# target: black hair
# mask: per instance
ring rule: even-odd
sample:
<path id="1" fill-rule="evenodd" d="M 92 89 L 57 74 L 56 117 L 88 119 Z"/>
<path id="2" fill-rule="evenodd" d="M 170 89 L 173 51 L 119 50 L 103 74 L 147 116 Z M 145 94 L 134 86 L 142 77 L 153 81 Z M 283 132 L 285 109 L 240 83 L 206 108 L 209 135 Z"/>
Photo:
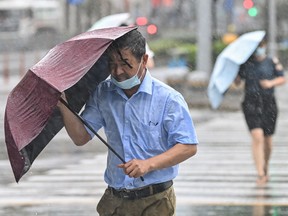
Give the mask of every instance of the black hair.
<path id="1" fill-rule="evenodd" d="M 142 34 L 136 29 L 133 30 L 127 33 L 121 37 L 115 40 L 112 44 L 112 46 L 120 55 L 121 56 L 120 50 L 125 48 L 129 49 L 136 59 L 140 60 L 142 57 L 146 52 L 146 41 Z"/>
<path id="2" fill-rule="evenodd" d="M 268 42 L 268 36 L 266 33 L 262 40 L 259 44 L 260 45 L 269 43 Z"/>

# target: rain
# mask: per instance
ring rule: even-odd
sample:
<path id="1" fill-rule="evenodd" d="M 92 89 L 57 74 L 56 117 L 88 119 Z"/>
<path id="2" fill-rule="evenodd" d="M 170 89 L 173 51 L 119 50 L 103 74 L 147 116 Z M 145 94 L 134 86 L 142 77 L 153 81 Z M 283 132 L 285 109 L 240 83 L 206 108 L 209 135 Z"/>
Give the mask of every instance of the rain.
<path id="1" fill-rule="evenodd" d="M 46 147 L 33 158 L 32 164 L 17 184 L 10 163 L 6 144 L 8 139 L 5 133 L 5 111 L 7 117 L 11 113 L 7 101 L 24 76 L 28 74 L 31 68 L 47 68 L 46 61 L 54 58 L 55 62 L 62 64 L 60 57 L 70 52 L 61 48 L 53 53 L 62 44 L 75 36 L 86 32 L 109 27 L 137 25 L 138 29 L 146 39 L 151 65 L 147 67 L 152 76 L 175 89 L 182 94 L 189 107 L 199 141 L 197 154 L 180 164 L 179 174 L 174 180 L 174 187 L 177 200 L 176 209 L 176 216 L 224 215 L 279 216 L 288 215 L 287 133 L 288 121 L 288 112 L 287 86 L 284 79 L 288 66 L 288 0 L 151 0 L 147 1 L 133 0 L 0 0 L 0 95 L 2 103 L 1 110 L 0 187 L 0 215 L 44 216 L 87 215 L 97 215 L 96 207 L 107 186 L 104 180 L 108 149 L 97 136 L 82 147 L 74 145 L 64 128 L 50 130 L 60 119 L 50 122 L 43 130 L 50 134 L 44 138 L 54 137 Z M 258 62 L 254 58 L 264 39 L 265 41 L 265 57 L 270 57 L 264 65 L 265 75 L 259 75 Z M 26 118 L 38 112 L 32 104 L 42 100 L 38 98 L 27 105 L 12 103 L 12 107 L 19 108 L 19 116 L 22 112 L 30 114 Z M 64 70 L 74 67 L 84 71 L 88 66 L 79 67 L 77 60 L 84 56 L 76 50 L 70 62 L 65 62 Z M 268 89 L 257 83 L 257 91 L 251 91 L 255 79 L 275 80 Z M 256 140 L 263 139 L 266 143 L 271 141 L 270 151 L 258 153 Z M 257 93 L 265 95 L 259 102 L 269 108 L 268 112 L 255 106 Z M 94 89 L 88 85 L 89 76 L 84 76 L 80 87 L 86 86 L 89 92 Z M 259 131 L 258 113 L 265 119 L 265 129 Z M 99 81 L 107 78 L 108 73 L 93 77 L 96 86 Z M 64 78 L 63 71 L 44 71 L 44 77 L 55 73 Z M 78 111 L 84 108 L 80 106 L 87 95 L 83 95 L 80 105 L 76 102 L 72 106 Z M 98 70 L 99 65 L 89 62 L 91 70 Z M 107 141 L 104 130 L 100 129 L 97 133 Z M 13 129 L 20 132 L 30 128 L 20 128 L 20 124 Z M 77 89 L 70 89 L 67 94 L 71 96 Z M 58 80 L 62 87 L 66 84 L 65 80 Z M 15 97 L 23 100 L 21 93 Z M 53 110 L 53 115 L 58 116 L 58 112 Z M 273 141 L 268 139 L 273 134 Z M 257 36 L 249 37 L 251 33 Z M 34 93 L 39 96 L 40 91 Z"/>

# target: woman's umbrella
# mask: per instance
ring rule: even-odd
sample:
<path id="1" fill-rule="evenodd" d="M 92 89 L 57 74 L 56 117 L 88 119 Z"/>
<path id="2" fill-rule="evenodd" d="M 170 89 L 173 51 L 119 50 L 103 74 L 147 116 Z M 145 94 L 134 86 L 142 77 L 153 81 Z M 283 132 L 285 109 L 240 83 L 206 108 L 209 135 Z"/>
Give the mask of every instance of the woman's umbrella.
<path id="1" fill-rule="evenodd" d="M 27 172 L 36 158 L 63 126 L 62 116 L 56 107 L 61 95 L 65 91 L 70 108 L 78 113 L 84 105 L 98 83 L 104 80 L 109 76 L 108 63 L 105 57 L 105 51 L 113 41 L 136 28 L 137 27 L 117 27 L 102 29 L 86 32 L 56 46 L 48 52 L 46 56 L 30 69 L 19 83 L 11 92 L 8 97 L 5 113 L 5 140 L 9 158 L 16 181 L 18 182 L 23 175 Z"/>
<path id="2" fill-rule="evenodd" d="M 245 33 L 226 47 L 220 54 L 217 58 L 213 70 L 209 83 L 208 88 L 208 95 L 210 103 L 213 109 L 217 109 L 220 105 L 224 97 L 225 92 L 226 92 L 237 76 L 239 69 L 240 65 L 246 62 L 256 49 L 261 41 L 262 41 L 265 35 L 265 31 L 255 31 L 253 32 Z"/>

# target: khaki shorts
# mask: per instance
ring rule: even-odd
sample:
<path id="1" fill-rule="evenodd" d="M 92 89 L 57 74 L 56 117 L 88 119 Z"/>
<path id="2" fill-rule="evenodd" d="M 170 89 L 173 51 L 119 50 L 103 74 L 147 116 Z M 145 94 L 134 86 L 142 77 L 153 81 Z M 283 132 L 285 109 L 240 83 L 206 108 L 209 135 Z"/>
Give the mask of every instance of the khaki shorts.
<path id="1" fill-rule="evenodd" d="M 139 199 L 131 200 L 116 197 L 112 194 L 111 190 L 107 189 L 99 202 L 97 206 L 97 211 L 100 216 L 158 216 L 162 215 L 169 216 L 174 216 L 175 214 L 176 203 L 176 199 L 173 186 L 164 191 L 151 196 Z"/>

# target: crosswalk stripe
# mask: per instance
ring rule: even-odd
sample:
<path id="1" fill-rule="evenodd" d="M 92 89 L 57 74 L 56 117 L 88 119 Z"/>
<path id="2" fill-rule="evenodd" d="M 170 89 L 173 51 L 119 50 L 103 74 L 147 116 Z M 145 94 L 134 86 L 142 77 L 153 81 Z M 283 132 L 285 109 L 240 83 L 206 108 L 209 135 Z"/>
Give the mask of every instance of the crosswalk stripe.
<path id="1" fill-rule="evenodd" d="M 243 122 L 242 116 L 237 113 L 236 114 L 227 116 L 225 122 L 228 122 L 228 126 L 221 126 L 221 117 L 213 119 L 206 124 L 202 124 L 196 125 L 198 137 L 200 142 L 197 154 L 180 165 L 179 175 L 174 181 L 174 185 L 176 193 L 178 205 L 272 205 L 288 205 L 288 177 L 287 168 L 288 162 L 286 159 L 288 152 L 284 138 L 285 130 L 281 129 L 278 136 L 276 134 L 274 140 L 275 146 L 273 150 L 270 167 L 270 181 L 264 189 L 255 186 L 256 174 L 251 153 L 251 149 L 250 138 Z M 0 205 L 4 206 L 15 205 L 42 205 L 81 204 L 89 206 L 96 205 L 103 193 L 106 187 L 103 177 L 106 164 L 106 153 L 101 153 L 92 158 L 80 160 L 78 163 L 68 165 L 62 168 L 51 169 L 43 174 L 33 175 L 33 167 L 30 174 L 18 183 L 10 183 L 6 188 L 1 188 L 0 199 Z M 287 128 L 288 121 L 283 121 L 280 126 Z M 227 131 L 227 127 L 232 127 L 228 134 L 223 129 Z"/>

